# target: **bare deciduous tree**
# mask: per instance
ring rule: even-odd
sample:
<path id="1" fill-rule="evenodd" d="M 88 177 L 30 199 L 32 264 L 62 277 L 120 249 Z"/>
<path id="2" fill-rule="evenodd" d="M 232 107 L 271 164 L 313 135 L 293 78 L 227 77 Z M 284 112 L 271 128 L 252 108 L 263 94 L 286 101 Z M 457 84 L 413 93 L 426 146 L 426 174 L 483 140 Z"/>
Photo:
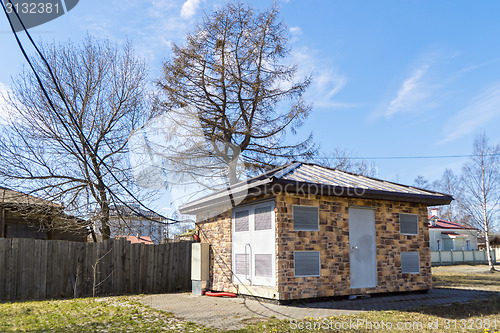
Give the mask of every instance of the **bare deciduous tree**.
<path id="1" fill-rule="evenodd" d="M 461 206 L 463 186 L 460 177 L 456 175 L 451 169 L 445 169 L 441 178 L 442 179 L 437 180 L 432 183 L 432 188 L 440 192 L 452 195 L 454 199 L 449 205 L 444 206 L 440 207 L 440 215 L 447 218 L 450 221 L 469 224 L 467 222 L 468 218 L 467 214 L 461 209 Z"/>
<path id="2" fill-rule="evenodd" d="M 362 175 L 370 177 L 376 177 L 377 171 L 375 164 L 363 159 L 356 159 L 345 151 L 339 148 L 335 148 L 331 153 L 323 154 L 312 160 L 316 161 L 317 160 L 319 164 L 335 169 Z"/>
<path id="3" fill-rule="evenodd" d="M 277 4 L 262 12 L 241 3 L 229 3 L 222 8 L 206 16 L 187 37 L 185 45 L 173 45 L 173 59 L 165 63 L 163 77 L 158 83 L 165 95 L 164 105 L 171 116 L 176 119 L 199 119 L 199 126 L 207 145 L 196 145 L 197 151 L 184 151 L 175 164 L 186 170 L 194 165 L 198 168 L 208 168 L 206 164 L 199 165 L 200 156 L 208 156 L 219 161 L 231 183 L 237 182 L 238 167 L 236 161 L 241 159 L 248 170 L 260 171 L 277 164 L 296 158 L 308 158 L 316 152 L 311 136 L 296 144 L 285 144 L 285 132 L 294 133 L 311 111 L 311 106 L 304 101 L 303 94 L 310 83 L 310 78 L 295 80 L 296 66 L 286 65 L 289 50 L 287 46 L 288 32 L 286 27 L 279 19 L 279 9 Z M 197 131 L 192 121 L 186 121 L 186 131 Z"/>
<path id="4" fill-rule="evenodd" d="M 49 105 L 32 71 L 26 69 L 14 80 L 12 92 L 8 101 L 11 109 L 0 134 L 0 176 L 3 182 L 17 189 L 22 189 L 47 199 L 63 203 L 66 208 L 81 216 L 90 216 L 100 224 L 103 239 L 110 238 L 109 219 L 109 206 L 119 196 L 124 200 L 130 200 L 119 183 L 134 191 L 133 176 L 128 157 L 128 139 L 131 132 L 139 127 L 154 115 L 147 98 L 147 69 L 144 62 L 135 57 L 130 43 L 120 48 L 108 41 L 100 42 L 89 36 L 80 44 L 69 43 L 56 45 L 43 45 L 41 49 L 51 67 L 69 107 L 69 111 L 65 106 L 45 65 L 38 57 L 32 57 L 34 65 L 55 107 L 55 112 Z M 62 121 L 56 115 L 57 111 Z M 118 179 L 112 178 L 111 173 Z"/>
<path id="5" fill-rule="evenodd" d="M 423 189 L 431 189 L 432 185 L 429 181 L 428 179 L 421 175 L 418 175 L 414 180 L 413 186 Z"/>
<path id="6" fill-rule="evenodd" d="M 494 270 L 494 266 L 491 259 L 490 246 L 490 233 L 498 221 L 498 212 L 500 205 L 500 144 L 489 146 L 487 137 L 484 133 L 474 141 L 473 156 L 469 162 L 464 165 L 462 179 L 463 186 L 462 207 L 470 217 L 473 226 L 483 231 L 485 238 L 488 260 L 490 270 Z"/>

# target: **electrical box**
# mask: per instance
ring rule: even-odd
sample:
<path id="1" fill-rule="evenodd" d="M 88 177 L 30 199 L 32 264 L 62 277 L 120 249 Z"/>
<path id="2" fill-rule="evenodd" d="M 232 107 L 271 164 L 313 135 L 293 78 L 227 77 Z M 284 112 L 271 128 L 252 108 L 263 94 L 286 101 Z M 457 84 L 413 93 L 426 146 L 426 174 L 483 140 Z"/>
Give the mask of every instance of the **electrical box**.
<path id="1" fill-rule="evenodd" d="M 191 274 L 191 279 L 194 281 L 208 281 L 209 277 L 209 243 L 193 243 L 192 246 Z"/>

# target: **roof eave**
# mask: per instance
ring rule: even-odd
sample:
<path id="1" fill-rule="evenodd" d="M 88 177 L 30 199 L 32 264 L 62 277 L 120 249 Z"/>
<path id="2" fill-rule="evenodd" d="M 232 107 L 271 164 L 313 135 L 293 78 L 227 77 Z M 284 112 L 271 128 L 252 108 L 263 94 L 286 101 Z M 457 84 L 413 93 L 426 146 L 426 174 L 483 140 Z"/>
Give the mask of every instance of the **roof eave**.
<path id="1" fill-rule="evenodd" d="M 412 202 L 421 203 L 431 206 L 448 205 L 454 197 L 442 195 L 427 195 L 376 190 L 327 185 L 321 185 L 310 183 L 305 183 L 282 179 L 272 179 L 265 179 L 246 186 L 241 186 L 211 195 L 205 197 L 180 207 L 180 213 L 190 215 L 194 215 L 199 211 L 204 210 L 226 201 L 230 193 L 233 201 L 240 202 L 248 197 L 272 193 L 288 193 L 322 195 L 383 200 Z M 314 187 L 314 193 L 311 191 Z"/>

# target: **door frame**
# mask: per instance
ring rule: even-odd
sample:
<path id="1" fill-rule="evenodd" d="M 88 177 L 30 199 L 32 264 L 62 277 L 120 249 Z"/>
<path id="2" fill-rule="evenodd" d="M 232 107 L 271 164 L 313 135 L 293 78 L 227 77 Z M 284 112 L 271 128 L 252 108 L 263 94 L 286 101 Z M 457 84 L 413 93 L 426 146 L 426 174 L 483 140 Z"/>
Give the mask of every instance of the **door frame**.
<path id="1" fill-rule="evenodd" d="M 276 205 L 274 197 L 272 200 L 258 201 L 260 202 L 246 204 L 240 207 L 233 208 L 231 215 L 231 251 L 232 279 L 233 283 L 254 286 L 265 286 L 276 287 L 276 232 L 275 209 Z M 243 238 L 249 241 L 244 245 L 245 253 L 249 253 L 249 280 L 244 276 L 239 275 L 236 278 L 235 253 L 235 214 L 240 211 L 244 211 L 249 210 L 249 231 L 238 232 Z M 272 269 L 271 277 L 267 278 L 265 277 L 255 276 L 255 254 L 270 254 L 272 259 L 271 265 Z M 271 228 L 266 230 L 255 230 L 255 208 L 271 207 Z M 259 247 L 264 246 L 258 243 L 265 237 L 270 238 L 264 247 L 268 247 L 270 251 L 263 253 L 259 253 Z"/>

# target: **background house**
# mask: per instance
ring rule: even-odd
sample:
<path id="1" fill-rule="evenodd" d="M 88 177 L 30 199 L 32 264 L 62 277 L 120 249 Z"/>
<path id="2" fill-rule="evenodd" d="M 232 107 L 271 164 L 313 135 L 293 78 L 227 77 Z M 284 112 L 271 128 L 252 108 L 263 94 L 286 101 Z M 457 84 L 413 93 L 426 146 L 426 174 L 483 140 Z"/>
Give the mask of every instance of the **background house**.
<path id="1" fill-rule="evenodd" d="M 123 236 L 148 237 L 153 243 L 157 244 L 165 242 L 166 238 L 165 227 L 165 223 L 160 215 L 142 208 L 137 204 L 131 204 L 130 207 L 119 205 L 110 207 L 110 219 L 109 223 L 112 237 L 117 238 Z"/>
<path id="2" fill-rule="evenodd" d="M 432 209 L 429 219 L 429 240 L 431 251 L 438 251 L 440 250 L 445 251 L 474 250 L 478 250 L 478 241 L 479 231 L 475 228 L 467 226 L 454 222 L 439 219 L 437 215 L 437 210 Z"/>
<path id="3" fill-rule="evenodd" d="M 210 244 L 209 273 L 208 289 L 233 292 L 283 301 L 310 298 L 423 290 L 431 289 L 431 268 L 427 206 L 450 204 L 451 196 L 305 163 L 293 163 L 231 186 L 228 190 L 223 190 L 184 205 L 180 210 L 182 214 L 197 215 L 197 231 L 202 241 Z M 220 214 L 221 205 L 227 204 L 226 195 L 234 202 L 242 202 Z"/>
<path id="4" fill-rule="evenodd" d="M 86 241 L 89 229 L 86 225 L 86 221 L 65 214 L 61 205 L 30 195 L 3 187 L 0 187 L 0 238 L 28 238 L 79 241 Z"/>

